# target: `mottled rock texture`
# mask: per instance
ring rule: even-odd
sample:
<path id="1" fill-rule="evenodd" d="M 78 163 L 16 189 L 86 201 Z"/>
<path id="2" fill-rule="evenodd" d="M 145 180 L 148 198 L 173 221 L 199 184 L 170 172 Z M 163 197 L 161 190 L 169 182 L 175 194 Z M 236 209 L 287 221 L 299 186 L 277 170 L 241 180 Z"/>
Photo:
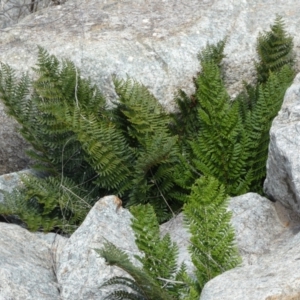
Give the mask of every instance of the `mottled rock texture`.
<path id="1" fill-rule="evenodd" d="M 287 90 L 282 107 L 278 115 L 274 120 L 270 132 L 270 141 L 267 165 L 267 177 L 264 186 L 265 192 L 274 199 L 281 202 L 285 206 L 300 214 L 300 74 L 298 74 L 295 79 L 291 87 Z"/>
<path id="2" fill-rule="evenodd" d="M 214 300 L 218 299 L 227 300 L 293 300 L 300 299 L 300 273 L 299 269 L 300 265 L 299 247 L 300 239 L 300 222 L 295 220 L 292 222 L 286 222 L 287 217 L 279 218 L 276 212 L 274 203 L 265 198 L 253 193 L 249 193 L 238 197 L 235 197 L 230 200 L 229 209 L 233 212 L 232 223 L 235 229 L 237 242 L 243 261 L 241 266 L 226 272 L 214 278 L 206 284 L 201 295 L 200 300 Z M 277 208 L 277 212 L 285 208 Z M 281 217 L 285 212 L 280 211 Z"/>
<path id="3" fill-rule="evenodd" d="M 107 265 L 94 249 L 100 249 L 105 241 L 111 242 L 127 253 L 135 265 L 140 265 L 132 255 L 140 254 L 135 243 L 133 232 L 130 226 L 132 216 L 128 210 L 119 207 L 119 198 L 112 196 L 108 196 L 99 200 L 93 207 L 80 227 L 68 238 L 52 233 L 47 234 L 41 233 L 32 233 L 17 225 L 13 224 L 0 223 L 0 299 L 6 300 L 10 299 L 17 300 L 60 300 L 76 300 L 103 300 L 110 288 L 100 289 L 101 284 L 113 276 L 125 276 L 124 272 L 117 268 Z"/>
<path id="4" fill-rule="evenodd" d="M 200 70 L 196 55 L 208 42 L 215 42 L 228 36 L 228 43 L 225 50 L 227 57 L 224 62 L 226 70 L 226 82 L 232 95 L 237 94 L 241 87 L 242 80 L 252 80 L 254 76 L 253 60 L 255 56 L 255 43 L 259 31 L 268 30 L 270 25 L 274 20 L 277 12 L 285 18 L 288 30 L 294 38 L 297 53 L 299 57 L 300 37 L 297 31 L 300 27 L 300 18 L 298 12 L 300 8 L 300 2 L 292 0 L 257 0 L 182 0 L 140 0 L 136 1 L 126 0 L 121 1 L 109 0 L 72 0 L 62 5 L 39 11 L 27 17 L 13 27 L 1 31 L 0 40 L 0 61 L 8 63 L 19 71 L 30 71 L 36 60 L 37 43 L 58 56 L 71 59 L 81 69 L 84 76 L 88 76 L 103 89 L 104 94 L 111 100 L 114 96 L 111 78 L 113 73 L 123 78 L 127 74 L 145 84 L 168 110 L 174 109 L 173 95 L 180 87 L 189 93 L 193 91 L 192 77 Z M 13 123 L 7 119 L 0 108 L 1 127 L 0 128 L 0 151 L 3 162 L 2 173 L 22 169 L 26 163 L 24 159 L 24 146 L 12 131 Z"/>
<path id="5" fill-rule="evenodd" d="M 62 299 L 67 300 L 81 299 L 98 300 L 104 299 L 108 289 L 98 289 L 105 281 L 114 276 L 123 276 L 126 274 L 118 268 L 107 265 L 102 257 L 101 259 L 94 249 L 100 249 L 107 240 L 126 252 L 133 261 L 138 265 L 137 260 L 133 258 L 133 255 L 139 254 L 135 241 L 133 231 L 130 226 L 132 216 L 128 210 L 118 207 L 120 199 L 114 196 L 107 196 L 98 201 L 91 210 L 82 224 L 71 236 L 64 247 L 60 256 L 57 262 L 57 279 L 61 288 L 61 295 Z"/>
<path id="6" fill-rule="evenodd" d="M 65 241 L 63 237 L 51 233 L 46 235 L 44 234 L 36 234 L 29 232 L 25 229 L 13 224 L 0 223 L 0 299 L 6 300 L 10 299 L 19 300 L 34 300 L 38 299 L 45 300 L 60 300 L 59 285 L 56 278 L 55 269 L 56 252 L 60 251 L 61 247 Z"/>

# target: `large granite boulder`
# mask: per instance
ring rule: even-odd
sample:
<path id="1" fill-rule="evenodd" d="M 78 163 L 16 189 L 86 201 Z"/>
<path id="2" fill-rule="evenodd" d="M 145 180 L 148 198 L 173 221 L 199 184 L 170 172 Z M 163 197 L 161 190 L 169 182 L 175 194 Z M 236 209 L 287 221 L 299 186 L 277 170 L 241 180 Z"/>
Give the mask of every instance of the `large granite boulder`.
<path id="1" fill-rule="evenodd" d="M 299 10 L 300 2 L 292 0 L 278 0 L 275 5 L 273 0 L 248 0 L 240 1 L 218 0 L 211 1 L 203 0 L 180 1 L 174 0 L 163 1 L 159 0 L 117 1 L 109 0 L 72 0 L 63 5 L 45 9 L 28 16 L 13 27 L 2 30 L 0 37 L 0 61 L 8 63 L 19 71 L 29 71 L 36 61 L 37 49 L 36 44 L 40 45 L 59 57 L 71 59 L 81 69 L 84 76 L 90 76 L 94 82 L 100 86 L 109 100 L 115 97 L 111 79 L 113 74 L 123 77 L 129 75 L 146 85 L 166 108 L 170 110 L 174 108 L 173 95 L 180 87 L 190 94 L 193 90 L 192 78 L 199 70 L 199 64 L 197 60 L 197 52 L 209 42 L 215 42 L 228 36 L 228 41 L 225 51 L 227 57 L 224 62 L 226 70 L 226 82 L 232 95 L 237 94 L 240 89 L 242 80 L 252 80 L 254 75 L 253 59 L 255 58 L 255 45 L 258 32 L 269 29 L 269 25 L 273 22 L 278 12 L 285 18 L 288 30 L 294 38 L 296 49 L 300 44 L 300 38 L 298 31 L 300 24 Z M 14 126 L 12 121 L 6 117 L 0 106 L 0 122 L 6 125 L 0 128 L 0 151 L 3 158 L 3 173 L 24 168 L 24 145 L 9 128 Z"/>
<path id="2" fill-rule="evenodd" d="M 265 192 L 272 198 L 279 201 L 284 205 L 300 215 L 300 74 L 298 74 L 295 79 L 291 87 L 287 90 L 282 107 L 277 116 L 273 121 L 270 133 L 270 142 L 267 166 L 267 177 L 264 186 Z"/>

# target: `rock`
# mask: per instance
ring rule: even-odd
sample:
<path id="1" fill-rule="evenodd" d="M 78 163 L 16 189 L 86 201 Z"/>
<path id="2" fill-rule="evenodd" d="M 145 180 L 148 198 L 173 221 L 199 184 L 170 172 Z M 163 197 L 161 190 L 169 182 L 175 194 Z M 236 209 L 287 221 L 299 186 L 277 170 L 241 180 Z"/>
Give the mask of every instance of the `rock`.
<path id="1" fill-rule="evenodd" d="M 194 88 L 192 77 L 200 70 L 196 54 L 209 42 L 213 43 L 228 36 L 228 41 L 225 51 L 227 55 L 224 64 L 226 71 L 226 81 L 231 95 L 237 94 L 240 90 L 243 80 L 253 80 L 256 37 L 259 31 L 268 30 L 277 12 L 286 19 L 287 29 L 294 38 L 296 49 L 300 44 L 298 29 L 300 25 L 300 18 L 296 12 L 300 10 L 300 2 L 292 0 L 278 0 L 275 5 L 273 0 L 245 0 L 241 1 L 217 0 L 213 1 L 201 0 L 192 0 L 187 2 L 174 0 L 163 1 L 159 0 L 120 1 L 106 0 L 75 0 L 30 15 L 13 27 L 2 30 L 0 37 L 0 60 L 11 65 L 19 71 L 30 71 L 37 58 L 37 43 L 59 57 L 71 59 L 82 71 L 82 75 L 86 77 L 90 76 L 94 82 L 98 84 L 108 99 L 113 99 L 115 95 L 112 84 L 112 73 L 122 77 L 128 75 L 146 85 L 150 90 L 169 111 L 174 109 L 174 94 L 180 88 L 191 94 Z M 6 125 L 0 132 L 0 148 L 3 152 L 3 157 L 9 158 L 4 161 L 6 165 L 4 172 L 12 171 L 22 163 L 18 163 L 18 156 L 22 159 L 23 148 L 20 143 L 14 148 L 6 148 L 11 141 L 11 133 L 8 142 L 4 134 L 12 123 L 1 111 L 2 124 Z M 8 159 L 14 154 L 13 163 Z"/>
<path id="2" fill-rule="evenodd" d="M 177 262 L 179 267 L 183 262 L 186 266 L 188 275 L 193 277 L 195 268 L 191 260 L 191 257 L 188 251 L 188 247 L 190 242 L 190 234 L 187 229 L 184 225 L 183 216 L 182 212 L 175 217 L 160 226 L 160 231 L 162 236 L 168 233 L 171 237 L 172 241 L 176 243 L 179 249 L 178 259 Z"/>
<path id="3" fill-rule="evenodd" d="M 282 107 L 277 116 L 274 120 L 270 132 L 270 141 L 267 165 L 267 176 L 264 185 L 264 189 L 267 195 L 273 199 L 280 201 L 285 206 L 291 209 L 299 215 L 300 213 L 300 74 L 298 74 L 295 79 L 291 87 L 287 90 Z"/>
<path id="4" fill-rule="evenodd" d="M 62 3 L 60 2 L 65 2 L 64 0 L 60 1 L 54 0 L 34 0 L 36 1 L 28 0 L 8 0 L 1 3 L 0 18 L 0 28 L 2 29 L 15 24 L 23 18 L 32 13 L 51 6 L 52 5 L 57 5 Z"/>
<path id="5" fill-rule="evenodd" d="M 48 234 L 37 234 L 31 233 L 15 224 L 0 223 L 0 299 L 6 300 L 11 299 L 17 300 L 32 299 L 51 300 L 60 299 L 59 286 L 54 272 L 55 262 L 55 248 L 59 251 L 65 240 L 65 239 L 52 233 Z"/>
<path id="6" fill-rule="evenodd" d="M 244 265 L 248 265 L 256 264 L 258 259 L 263 255 L 269 253 L 271 244 L 280 236 L 285 232 L 287 224 L 282 224 L 277 214 L 274 203 L 267 199 L 255 193 L 247 193 L 247 194 L 231 198 L 229 203 L 228 208 L 232 213 L 231 223 L 235 230 L 237 245 Z"/>
<path id="7" fill-rule="evenodd" d="M 19 178 L 23 175 L 30 174 L 35 174 L 33 170 L 28 169 L 23 171 L 15 172 L 11 173 L 0 176 L 0 202 L 3 202 L 4 196 L 3 197 L 3 192 L 12 192 L 13 189 L 17 187 L 22 185 L 21 179 Z"/>
<path id="8" fill-rule="evenodd" d="M 119 207 L 120 199 L 114 196 L 108 196 L 99 200 L 93 207 L 80 227 L 68 238 L 52 233 L 47 234 L 41 233 L 32 233 L 14 224 L 0 223 L 0 299 L 29 300 L 81 299 L 102 300 L 113 287 L 108 287 L 104 289 L 98 289 L 103 282 L 114 276 L 129 276 L 116 267 L 106 265 L 104 259 L 100 257 L 94 249 L 101 249 L 105 241 L 110 241 L 127 253 L 136 266 L 141 264 L 132 256 L 141 254 L 135 244 L 133 232 L 130 226 L 132 216 L 128 210 Z"/>
<path id="9" fill-rule="evenodd" d="M 98 201 L 91 210 L 82 224 L 71 236 L 64 247 L 60 256 L 57 262 L 57 279 L 61 287 L 61 297 L 65 300 L 81 299 L 98 300 L 104 299 L 108 288 L 104 289 L 98 289 L 105 281 L 114 276 L 123 276 L 127 274 L 117 268 L 106 265 L 104 259 L 99 257 L 94 249 L 100 249 L 107 240 L 126 252 L 136 265 L 140 265 L 132 256 L 140 254 L 136 245 L 133 231 L 130 226 L 132 216 L 128 210 L 120 208 L 118 210 L 119 198 L 112 196 L 107 196 Z"/>
<path id="10" fill-rule="evenodd" d="M 298 246 L 300 239 L 300 222 L 286 223 L 284 218 L 280 220 L 276 212 L 285 208 L 283 207 L 275 207 L 274 203 L 256 194 L 250 193 L 242 196 L 232 198 L 228 207 L 233 212 L 232 223 L 235 229 L 237 244 L 241 254 L 243 262 L 241 266 L 228 271 L 216 277 L 208 282 L 203 289 L 200 300 L 230 299 L 241 300 L 277 300 L 300 299 L 300 289 L 299 285 L 300 275 L 300 260 Z M 285 212 L 279 212 L 281 216 Z"/>

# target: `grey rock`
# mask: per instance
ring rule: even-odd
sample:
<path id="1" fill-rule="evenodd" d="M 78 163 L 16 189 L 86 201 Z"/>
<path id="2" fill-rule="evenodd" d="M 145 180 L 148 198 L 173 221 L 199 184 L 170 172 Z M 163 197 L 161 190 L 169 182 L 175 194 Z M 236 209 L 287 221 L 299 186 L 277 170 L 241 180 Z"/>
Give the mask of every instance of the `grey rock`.
<path id="1" fill-rule="evenodd" d="M 23 18 L 30 14 L 45 8 L 49 7 L 52 5 L 60 4 L 66 1 L 64 0 L 61 1 L 57 0 L 33 0 L 35 1 L 27 0 L 7 0 L 1 1 L 0 16 L 0 28 L 2 29 L 15 24 L 19 22 Z"/>
<path id="2" fill-rule="evenodd" d="M 59 285 L 58 285 L 55 273 L 55 259 L 54 252 L 56 248 L 60 249 L 65 240 L 63 237 L 52 234 L 36 234 L 29 232 L 25 229 L 13 224 L 0 223 L 0 299 L 6 300 L 10 299 L 19 300 L 34 300 L 38 299 L 45 300 L 51 300 L 60 299 Z"/>
<path id="3" fill-rule="evenodd" d="M 29 174 L 33 174 L 34 173 L 32 170 L 28 169 L 29 170 L 18 171 L 20 172 L 14 172 L 6 174 L 0 176 L 0 202 L 3 202 L 4 197 L 3 192 L 12 192 L 13 189 L 17 187 L 22 185 L 21 178 L 19 178 L 23 175 Z"/>
<path id="4" fill-rule="evenodd" d="M 139 265 L 137 261 L 133 256 L 140 254 L 136 245 L 133 232 L 130 226 L 132 216 L 128 210 L 121 208 L 117 209 L 120 202 L 119 198 L 112 196 L 107 196 L 98 201 L 91 210 L 82 224 L 71 236 L 63 248 L 61 253 L 57 262 L 57 278 L 61 288 L 61 297 L 65 300 L 81 299 L 98 300 L 104 299 L 107 294 L 108 289 L 98 289 L 104 282 L 114 276 L 123 276 L 127 274 L 115 267 L 107 265 L 102 257 L 101 259 L 94 249 L 101 249 L 106 240 L 114 244 L 121 249 L 125 251 L 136 265 Z"/>
<path id="5" fill-rule="evenodd" d="M 166 234 L 170 234 L 171 240 L 177 244 L 179 250 L 177 263 L 179 268 L 183 262 L 186 266 L 188 275 L 193 277 L 194 275 L 195 268 L 191 260 L 190 254 L 188 251 L 188 247 L 190 243 L 190 236 L 191 236 L 189 232 L 184 224 L 183 216 L 182 212 L 175 217 L 160 226 L 161 237 Z"/>
<path id="6" fill-rule="evenodd" d="M 113 73 L 123 78 L 127 75 L 138 80 L 146 86 L 169 111 L 174 109 L 174 94 L 180 88 L 191 94 L 194 88 L 192 78 L 200 70 L 196 55 L 205 46 L 208 41 L 213 43 L 228 36 L 228 43 L 225 50 L 227 57 L 224 61 L 226 72 L 226 81 L 231 95 L 236 95 L 240 90 L 243 80 L 252 81 L 255 74 L 253 64 L 256 40 L 259 31 L 267 30 L 278 12 L 285 18 L 288 30 L 294 38 L 296 49 L 300 44 L 300 38 L 298 31 L 300 24 L 299 14 L 300 2 L 292 0 L 277 0 L 275 6 L 272 0 L 214 1 L 198 0 L 183 1 L 171 0 L 166 1 L 158 0 L 121 1 L 107 0 L 76 0 L 29 15 L 13 27 L 1 31 L 0 40 L 0 60 L 9 64 L 19 71 L 31 71 L 31 67 L 35 64 L 37 55 L 37 43 L 59 57 L 71 59 L 82 71 L 83 76 L 91 78 L 99 86 L 110 101 L 115 95 L 111 79 Z M 18 156 L 23 160 L 23 148 L 20 143 L 13 147 L 8 146 L 11 141 L 11 133 L 8 141 L 3 136 L 12 122 L 1 113 L 5 127 L 0 129 L 0 147 L 3 157 Z M 6 158 L 4 172 L 10 171 L 22 164 L 14 157 L 13 164 Z M 300 56 L 298 49 L 296 56 Z"/>
<path id="7" fill-rule="evenodd" d="M 279 201 L 285 206 L 292 209 L 296 213 L 300 214 L 300 74 L 298 74 L 295 79 L 291 87 L 287 90 L 282 107 L 277 116 L 274 120 L 270 132 L 270 141 L 267 165 L 267 176 L 264 185 L 265 192 L 272 198 Z"/>
<path id="8" fill-rule="evenodd" d="M 271 244 L 280 236 L 285 232 L 286 228 L 281 222 L 277 214 L 274 204 L 266 198 L 254 193 L 247 193 L 247 194 L 231 198 L 229 203 L 228 208 L 232 213 L 231 223 L 235 230 L 236 238 L 236 242 L 244 265 L 250 265 L 255 264 L 262 255 L 269 253 Z"/>
<path id="9" fill-rule="evenodd" d="M 242 265 L 226 272 L 209 281 L 204 288 L 201 295 L 200 300 L 213 300 L 217 299 L 228 300 L 234 299 L 237 300 L 286 300 L 299 299 L 300 295 L 300 289 L 299 285 L 300 271 L 299 273 L 300 261 L 298 247 L 300 240 L 300 222 L 296 223 L 285 223 L 286 219 L 282 218 L 284 207 L 279 207 L 267 199 L 252 193 L 232 198 L 228 207 L 233 212 L 232 223 L 235 229 L 237 244 L 243 260 Z"/>

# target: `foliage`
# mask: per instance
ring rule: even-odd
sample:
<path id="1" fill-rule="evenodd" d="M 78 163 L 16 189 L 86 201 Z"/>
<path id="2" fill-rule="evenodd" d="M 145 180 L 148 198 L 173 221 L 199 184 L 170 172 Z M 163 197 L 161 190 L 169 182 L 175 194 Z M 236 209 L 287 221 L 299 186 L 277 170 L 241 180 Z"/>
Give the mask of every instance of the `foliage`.
<path id="1" fill-rule="evenodd" d="M 183 210 L 186 224 L 191 234 L 189 250 L 192 256 L 192 261 L 196 268 L 196 275 L 197 281 L 195 281 L 194 289 L 200 294 L 205 283 L 216 276 L 238 265 L 240 261 L 238 252 L 234 242 L 234 231 L 230 224 L 231 213 L 227 211 L 227 206 L 228 198 L 224 185 L 220 184 L 216 178 L 203 176 L 194 183 L 189 199 L 185 205 Z"/>
<path id="2" fill-rule="evenodd" d="M 136 239 L 135 241 L 139 249 L 144 254 L 140 257 L 136 257 L 143 265 L 142 270 L 135 267 L 128 270 L 121 264 L 128 263 L 128 259 L 114 246 L 105 245 L 100 254 L 108 261 L 113 261 L 116 266 L 120 267 L 135 279 L 141 277 L 140 273 L 152 277 L 151 285 L 156 285 L 160 287 L 159 294 L 165 293 L 174 299 L 181 299 L 190 300 L 199 299 L 200 294 L 206 282 L 221 273 L 238 265 L 240 261 L 238 252 L 234 242 L 234 231 L 230 224 L 231 213 L 226 210 L 228 197 L 225 192 L 225 187 L 214 178 L 202 176 L 192 187 L 192 192 L 184 207 L 185 223 L 191 234 L 189 250 L 196 268 L 195 279 L 189 278 L 183 264 L 177 272 L 178 247 L 171 240 L 168 234 L 160 238 L 159 226 L 155 213 L 151 205 L 141 205 L 130 208 L 134 216 L 132 224 Z M 104 286 L 126 285 L 140 294 L 148 294 L 148 286 L 142 285 L 137 281 L 128 280 L 123 277 L 115 277 L 106 282 Z M 112 292 L 110 296 L 122 294 L 125 296 L 123 289 Z M 113 258 L 106 258 L 113 254 Z M 153 300 L 162 298 L 149 298 Z M 130 285 L 126 282 L 130 281 Z"/>
<path id="3" fill-rule="evenodd" d="M 144 255 L 138 258 L 143 265 L 143 269 L 155 280 L 157 284 L 162 285 L 169 294 L 175 296 L 181 293 L 182 289 L 186 289 L 186 284 L 182 283 L 178 284 L 178 282 L 179 278 L 183 278 L 185 273 L 185 267 L 181 266 L 180 270 L 177 274 L 178 265 L 177 267 L 178 249 L 176 244 L 172 242 L 169 233 L 162 237 L 160 235 L 159 224 L 154 210 L 151 205 L 140 205 L 131 207 L 131 213 L 133 214 L 132 225 L 135 235 L 135 241 L 140 251 L 142 251 Z"/>
<path id="4" fill-rule="evenodd" d="M 283 66 L 288 66 L 293 67 L 295 59 L 295 54 L 293 51 L 293 38 L 286 33 L 284 21 L 281 16 L 277 15 L 274 24 L 270 27 L 271 29 L 269 32 L 260 33 L 257 39 L 257 52 L 259 56 L 259 60 L 256 64 L 257 77 L 259 83 L 265 83 L 269 76 L 270 72 L 276 72 L 280 70 Z"/>
<path id="5" fill-rule="evenodd" d="M 119 101 L 112 110 L 106 107 L 106 101 L 96 86 L 92 85 L 90 81 L 82 78 L 79 71 L 72 62 L 66 60 L 61 62 L 54 56 L 39 48 L 38 62 L 34 70 L 38 76 L 33 81 L 25 74 L 18 82 L 13 71 L 8 65 L 2 64 L 0 72 L 0 96 L 7 108 L 7 112 L 20 123 L 22 136 L 33 146 L 28 153 L 36 161 L 35 168 L 58 182 L 65 180 L 73 184 L 74 194 L 78 187 L 86 192 L 91 204 L 104 195 L 115 194 L 121 197 L 126 205 L 151 202 L 160 221 L 169 218 L 173 210 L 177 210 L 182 205 L 171 193 L 177 189 L 173 175 L 173 168 L 178 162 L 177 136 L 172 134 L 169 128 L 169 117 L 155 98 L 145 87 L 132 80 L 115 80 L 115 87 L 119 97 Z M 50 189 L 53 193 L 60 194 L 60 185 L 54 185 L 42 178 L 44 189 Z M 63 214 L 56 210 L 51 213 L 51 218 L 62 218 Z M 24 199 L 31 201 L 31 193 L 24 188 L 23 193 L 27 193 Z M 40 195 L 39 202 L 45 203 L 50 200 Z M 31 189 L 37 183 L 31 177 Z M 28 225 L 29 228 L 37 228 L 34 222 Z M 46 206 L 41 206 L 37 219 Z M 50 217 L 50 212 L 45 209 L 44 214 Z M 55 207 L 60 207 L 58 199 Z M 82 215 L 78 211 L 75 215 Z"/>
<path id="6" fill-rule="evenodd" d="M 26 223 L 29 230 L 35 231 L 39 230 L 48 231 L 55 229 L 61 232 L 70 233 L 74 231 L 85 217 L 93 204 L 92 199 L 88 197 L 87 191 L 75 186 L 71 179 L 64 177 L 60 178 L 56 177 L 38 178 L 32 175 L 24 175 L 22 178 L 23 185 L 21 189 L 16 189 L 11 193 L 6 193 L 4 202 L 0 204 L 1 215 L 17 215 L 22 221 Z"/>
<path id="7" fill-rule="evenodd" d="M 124 196 L 128 198 L 128 206 L 151 202 L 160 221 L 168 218 L 173 210 L 177 210 L 180 205 L 173 196 L 172 192 L 177 189 L 173 174 L 174 167 L 178 162 L 179 149 L 177 143 L 177 136 L 170 133 L 169 125 L 170 117 L 166 113 L 163 108 L 150 92 L 143 86 L 132 80 L 128 79 L 124 81 L 115 79 L 114 81 L 117 94 L 119 95 L 118 102 L 112 112 L 113 120 L 117 127 L 122 133 L 129 146 L 132 155 L 130 163 L 131 169 L 131 175 L 128 179 L 131 183 L 130 191 Z"/>
<path id="8" fill-rule="evenodd" d="M 242 93 L 236 101 L 240 106 L 240 110 L 243 117 L 244 128 L 247 133 L 249 142 L 249 154 L 246 167 L 252 169 L 253 179 L 249 187 L 249 191 L 257 192 L 263 194 L 263 182 L 266 176 L 266 163 L 268 154 L 269 140 L 270 140 L 269 133 L 271 126 L 273 120 L 276 116 L 281 107 L 286 89 L 289 87 L 292 82 L 294 75 L 294 71 L 288 66 L 284 66 L 281 70 L 276 73 L 270 73 L 268 79 L 264 84 L 257 87 L 255 92 L 254 88 L 249 86 L 247 92 L 243 96 Z M 248 99 L 255 99 L 248 102 L 249 104 L 251 101 L 251 106 L 245 108 Z"/>
<path id="9" fill-rule="evenodd" d="M 108 295 L 105 299 L 117 299 L 148 300 L 152 299 L 163 300 L 169 300 L 173 299 L 167 292 L 162 289 L 152 277 L 146 271 L 135 266 L 133 264 L 129 259 L 128 255 L 123 251 L 117 248 L 116 246 L 109 242 L 105 242 L 103 249 L 94 249 L 98 254 L 105 259 L 107 264 L 113 266 L 117 266 L 123 270 L 132 277 L 131 278 L 125 277 L 114 277 L 104 283 L 101 287 L 113 285 L 117 285 L 123 288 L 114 291 Z"/>

